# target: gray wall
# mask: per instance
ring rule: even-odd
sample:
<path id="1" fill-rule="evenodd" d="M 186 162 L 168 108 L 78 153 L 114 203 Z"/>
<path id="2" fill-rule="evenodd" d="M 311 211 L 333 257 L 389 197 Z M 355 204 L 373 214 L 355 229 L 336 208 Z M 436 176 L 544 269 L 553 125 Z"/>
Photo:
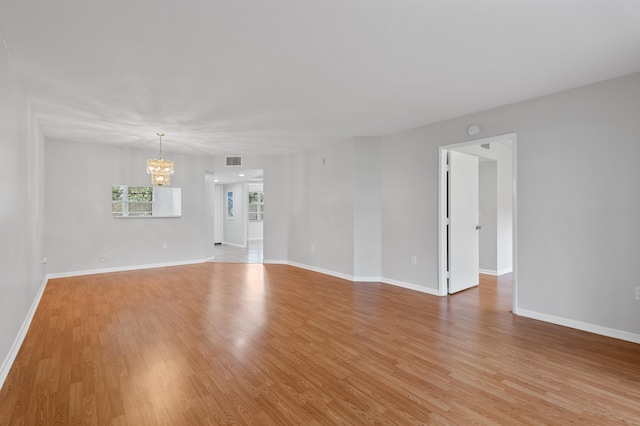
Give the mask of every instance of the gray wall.
<path id="1" fill-rule="evenodd" d="M 382 137 L 382 275 L 433 289 L 437 289 L 437 214 L 438 146 L 470 140 L 465 130 L 470 123 L 478 123 L 484 128 L 480 138 L 517 132 L 518 250 L 518 294 L 516 312 L 557 322 L 583 323 L 634 334 L 636 340 L 640 331 L 640 302 L 634 300 L 634 287 L 640 284 L 640 223 L 637 219 L 640 208 L 640 169 L 637 165 L 640 155 L 640 73 Z M 418 257 L 418 267 L 407 267 L 408 259 L 416 253 Z M 416 182 L 422 182 L 420 197 L 416 196 Z M 413 216 L 422 217 L 420 221 L 411 220 Z"/>
<path id="2" fill-rule="evenodd" d="M 245 157 L 245 167 L 265 170 L 265 262 L 290 262 L 349 276 L 361 274 L 360 266 L 377 257 L 376 229 L 369 236 L 360 225 L 366 212 L 372 211 L 371 223 L 377 221 L 374 204 L 359 196 L 359 189 L 376 192 L 361 175 L 380 181 L 380 273 L 384 280 L 437 292 L 437 236 L 438 146 L 470 140 L 464 129 L 473 122 L 483 125 L 481 138 L 517 132 L 518 229 L 519 283 L 515 312 L 559 323 L 592 325 L 595 330 L 617 330 L 637 340 L 640 333 L 640 308 L 633 296 L 640 274 L 640 222 L 636 219 L 640 206 L 640 168 L 636 167 L 640 154 L 640 73 L 613 80 L 380 137 L 379 174 L 357 158 L 364 153 L 375 163 L 377 155 L 358 138 L 287 156 Z M 184 155 L 171 155 L 177 166 L 171 185 L 183 187 L 183 217 L 179 219 L 111 219 L 109 189 L 112 183 L 147 183 L 144 162 L 156 152 L 54 141 L 47 141 L 46 226 L 46 253 L 50 260 L 48 272 L 66 272 L 205 258 L 206 252 L 204 174 L 221 166 L 224 158 L 201 158 Z M 5 57 L 0 64 L 7 95 L 1 99 L 2 141 L 10 160 L 3 169 L 3 196 L 12 202 L 3 205 L 2 228 L 12 245 L 4 248 L 2 260 L 6 279 L 3 283 L 1 354 L 7 352 L 35 296 L 43 273 L 40 264 L 42 232 L 41 188 L 38 161 L 41 149 L 22 94 Z M 376 274 L 375 267 L 366 267 L 364 274 Z M 161 240 L 169 242 L 168 250 L 161 249 Z M 417 265 L 411 266 L 411 256 L 417 257 Z"/>
<path id="3" fill-rule="evenodd" d="M 437 258 L 438 178 L 438 145 L 448 142 L 444 133 L 425 138 L 423 129 L 417 129 L 381 137 L 381 202 L 382 276 L 385 281 L 393 281 L 437 294 L 438 286 Z M 411 264 L 411 256 L 416 256 L 416 265 Z M 451 142 L 460 142 L 455 138 L 451 138 Z"/>
<path id="4" fill-rule="evenodd" d="M 290 211 L 288 249 L 288 260 L 293 263 L 310 266 L 316 269 L 330 271 L 339 275 L 353 276 L 354 258 L 354 141 L 350 140 L 342 143 L 332 144 L 289 156 L 290 190 L 289 199 Z M 268 226 L 265 221 L 265 233 Z M 267 192 L 265 183 L 265 198 Z"/>
<path id="5" fill-rule="evenodd" d="M 110 193 L 112 184 L 150 185 L 150 178 L 145 169 L 146 160 L 156 155 L 156 147 L 152 146 L 147 150 L 124 148 L 95 143 L 78 143 L 48 140 L 47 144 L 46 169 L 47 231 L 46 238 L 46 251 L 49 257 L 48 273 L 61 274 L 158 264 L 197 261 L 208 258 L 213 254 L 212 229 L 212 174 L 224 167 L 224 157 L 204 157 L 166 152 L 165 157 L 174 161 L 176 171 L 171 180 L 171 187 L 180 187 L 182 191 L 182 218 L 112 219 Z M 243 158 L 246 168 L 265 170 L 265 192 L 270 197 L 265 202 L 265 208 L 269 213 L 264 223 L 272 228 L 265 232 L 265 259 L 277 262 L 285 262 L 287 258 L 287 203 L 284 199 L 288 194 L 287 157 L 260 156 Z M 236 223 L 241 225 L 243 195 L 236 194 Z M 168 248 L 162 249 L 162 242 L 167 242 Z M 225 229 L 225 239 L 232 237 Z"/>
<path id="6" fill-rule="evenodd" d="M 263 225 L 264 238 L 263 242 L 264 252 L 264 263 L 285 263 L 288 258 L 288 247 L 290 212 L 289 187 L 290 183 L 289 168 L 289 156 L 267 156 L 261 158 L 259 165 L 264 172 L 264 209 L 265 213 Z"/>
<path id="7" fill-rule="evenodd" d="M 356 138 L 354 142 L 355 153 L 354 164 L 354 235 L 353 239 L 354 249 L 354 280 L 379 281 L 381 276 L 381 215 L 380 211 L 381 201 L 381 176 L 380 172 L 381 156 L 380 137 Z"/>
<path id="8" fill-rule="evenodd" d="M 44 144 L 39 128 L 15 73 L 11 60 L 3 45 L 0 50 L 0 232 L 2 239 L 0 249 L 0 387 L 19 348 L 13 346 L 19 336 L 25 332 L 22 327 L 42 287 L 45 276 L 45 266 L 39 262 L 44 255 L 44 219 Z"/>
<path id="9" fill-rule="evenodd" d="M 497 242 L 497 206 L 498 200 L 497 165 L 497 161 L 486 161 L 479 163 L 479 209 L 481 216 L 479 222 L 482 228 L 479 234 L 479 266 L 481 270 L 495 273 L 497 270 L 497 257 L 498 253 Z"/>
<path id="10" fill-rule="evenodd" d="M 111 214 L 111 188 L 112 184 L 150 185 L 150 178 L 145 169 L 146 160 L 155 154 L 154 146 L 147 150 L 132 149 L 96 144 L 76 143 L 60 141 L 47 141 L 46 172 L 46 250 L 49 260 L 47 273 L 66 273 L 163 263 L 197 261 L 206 257 L 205 238 L 207 224 L 206 220 L 205 189 L 205 172 L 208 162 L 206 158 L 168 153 L 164 156 L 174 161 L 176 172 L 171 179 L 171 187 L 180 187 L 182 191 L 182 218 L 113 218 Z M 162 249 L 162 242 L 167 242 L 167 249 Z"/>

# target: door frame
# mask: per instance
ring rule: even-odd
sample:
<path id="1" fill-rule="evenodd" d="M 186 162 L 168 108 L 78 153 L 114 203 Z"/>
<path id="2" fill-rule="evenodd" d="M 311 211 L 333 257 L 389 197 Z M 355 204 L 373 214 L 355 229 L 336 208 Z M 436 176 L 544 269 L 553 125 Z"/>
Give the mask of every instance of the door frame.
<path id="1" fill-rule="evenodd" d="M 513 268 L 513 303 L 512 310 L 516 315 L 518 310 L 517 283 L 518 260 L 517 251 L 517 140 L 517 133 L 509 133 L 498 136 L 485 138 L 450 144 L 440 146 L 438 154 L 439 163 L 438 184 L 438 295 L 443 296 L 448 296 L 447 279 L 447 182 L 446 176 L 447 170 L 447 152 L 459 148 L 479 145 L 501 141 L 507 139 L 511 140 L 512 144 L 512 242 Z"/>

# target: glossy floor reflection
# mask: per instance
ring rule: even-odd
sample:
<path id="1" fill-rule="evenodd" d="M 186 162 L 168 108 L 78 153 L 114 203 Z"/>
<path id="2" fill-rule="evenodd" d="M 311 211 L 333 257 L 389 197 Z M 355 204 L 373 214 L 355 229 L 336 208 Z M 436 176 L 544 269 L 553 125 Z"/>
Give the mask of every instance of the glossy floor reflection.
<path id="1" fill-rule="evenodd" d="M 369 425 L 639 425 L 640 413 L 640 345 L 512 315 L 512 276 L 481 276 L 480 286 L 442 298 L 382 283 L 353 282 L 286 265 L 251 265 L 244 263 L 200 263 L 189 265 L 50 279 L 24 341 L 0 393 L 0 425 L 58 425 L 77 424 L 106 425 Z"/>
<path id="2" fill-rule="evenodd" d="M 215 245 L 214 252 L 214 258 L 207 261 L 211 262 L 236 263 L 263 264 L 263 240 L 250 240 L 248 243 L 248 247 L 244 248 L 233 246 L 226 244 L 221 244 Z"/>

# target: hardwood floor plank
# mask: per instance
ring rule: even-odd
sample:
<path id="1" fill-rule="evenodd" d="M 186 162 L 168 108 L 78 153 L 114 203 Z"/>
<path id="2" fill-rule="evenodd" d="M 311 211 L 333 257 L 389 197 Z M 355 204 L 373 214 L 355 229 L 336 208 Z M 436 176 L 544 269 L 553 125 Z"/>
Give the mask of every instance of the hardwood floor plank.
<path id="1" fill-rule="evenodd" d="M 0 394 L 0 424 L 168 424 L 175 425 L 248 424 L 271 425 L 382 424 L 507 425 L 621 424 L 640 425 L 640 345 L 625 342 L 512 315 L 510 278 L 482 276 L 480 287 L 442 298 L 378 283 L 354 283 L 289 266 L 207 263 L 203 264 L 50 280 L 19 353 Z"/>

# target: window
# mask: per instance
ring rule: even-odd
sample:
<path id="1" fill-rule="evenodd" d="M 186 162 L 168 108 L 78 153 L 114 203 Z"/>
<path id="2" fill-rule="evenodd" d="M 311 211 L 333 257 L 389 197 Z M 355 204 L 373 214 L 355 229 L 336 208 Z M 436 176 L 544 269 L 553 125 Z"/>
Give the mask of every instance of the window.
<path id="1" fill-rule="evenodd" d="M 153 205 L 153 188 L 148 186 L 112 185 L 112 216 L 151 216 Z"/>
<path id="2" fill-rule="evenodd" d="M 248 220 L 251 221 L 263 221 L 263 200 L 264 196 L 262 191 L 249 191 Z"/>

